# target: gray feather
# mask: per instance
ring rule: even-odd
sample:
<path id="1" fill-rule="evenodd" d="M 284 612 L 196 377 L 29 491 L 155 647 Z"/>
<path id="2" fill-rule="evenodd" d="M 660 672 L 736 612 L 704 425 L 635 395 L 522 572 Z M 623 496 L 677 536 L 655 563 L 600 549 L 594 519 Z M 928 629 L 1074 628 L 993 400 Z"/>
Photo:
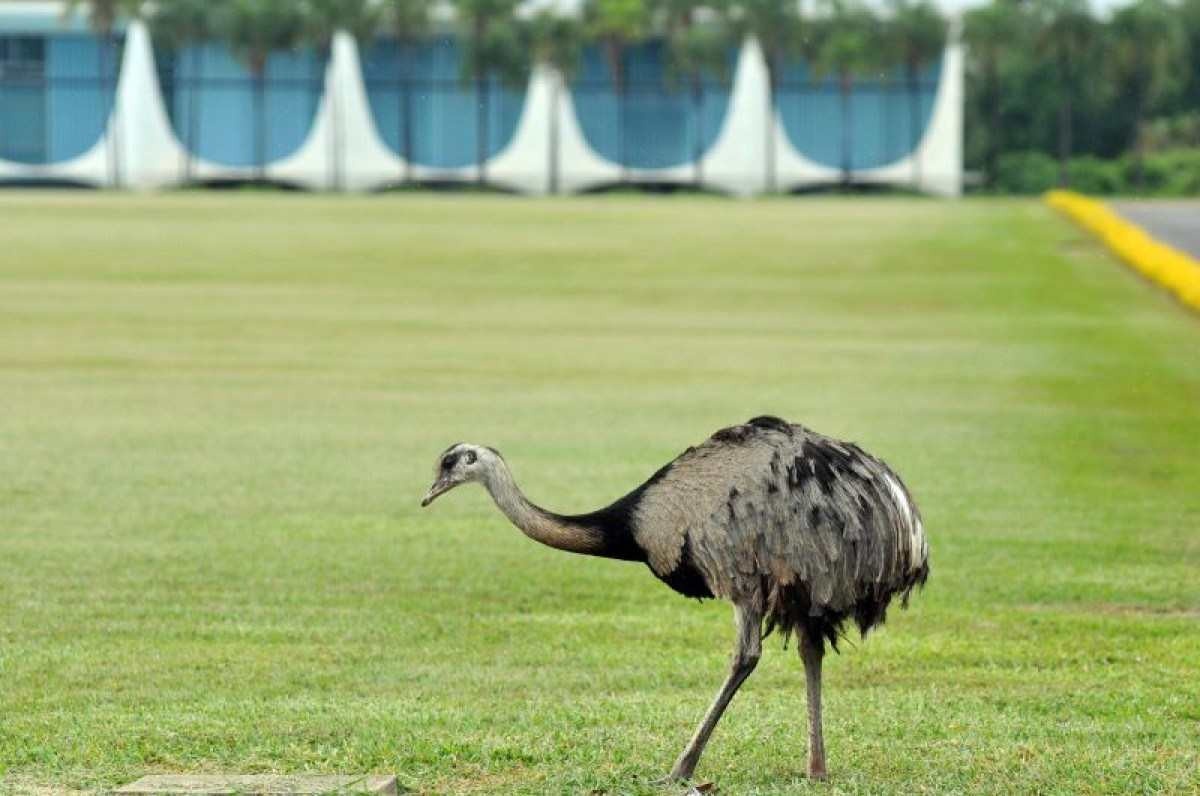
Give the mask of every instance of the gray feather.
<path id="1" fill-rule="evenodd" d="M 856 446 L 774 418 L 759 418 L 718 432 L 705 442 L 681 455 L 643 492 L 633 512 L 633 535 L 655 573 L 664 579 L 685 563 L 697 568 L 713 595 L 741 603 L 761 602 L 770 629 L 777 626 L 784 634 L 799 630 L 835 642 L 843 620 L 854 617 L 862 633 L 882 621 L 892 596 L 904 598 L 928 576 L 928 547 L 918 509 L 899 476 L 884 463 Z M 690 562 L 682 562 L 685 546 Z"/>

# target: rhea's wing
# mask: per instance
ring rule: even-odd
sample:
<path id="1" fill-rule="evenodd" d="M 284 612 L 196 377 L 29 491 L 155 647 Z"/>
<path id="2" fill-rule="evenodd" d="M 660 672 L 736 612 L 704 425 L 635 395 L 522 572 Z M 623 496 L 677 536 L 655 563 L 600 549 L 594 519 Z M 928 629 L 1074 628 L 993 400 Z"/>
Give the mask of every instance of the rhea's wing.
<path id="1" fill-rule="evenodd" d="M 798 426 L 752 421 L 745 425 L 726 429 L 680 457 L 643 493 L 636 512 L 635 536 L 655 572 L 664 577 L 683 565 L 697 568 L 714 594 L 733 598 L 767 587 L 796 586 L 814 612 L 847 609 L 864 596 L 900 589 L 914 566 L 923 565 L 925 552 L 918 515 L 898 478 L 881 462 L 852 445 L 827 438 Z"/>

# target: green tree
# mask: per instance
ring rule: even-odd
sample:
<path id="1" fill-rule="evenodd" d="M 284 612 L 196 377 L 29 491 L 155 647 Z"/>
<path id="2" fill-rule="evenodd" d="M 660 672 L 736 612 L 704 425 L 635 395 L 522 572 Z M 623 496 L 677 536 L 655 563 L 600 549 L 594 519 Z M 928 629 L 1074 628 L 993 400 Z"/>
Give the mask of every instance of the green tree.
<path id="1" fill-rule="evenodd" d="M 203 65 L 203 43 L 215 35 L 215 16 L 220 13 L 221 0 L 159 0 L 149 9 L 148 22 L 154 39 L 174 53 L 179 60 L 185 51 L 190 51 L 191 61 L 191 78 L 186 85 L 186 93 L 188 104 L 184 165 L 185 181 L 191 181 L 194 153 L 198 147 L 200 106 L 199 99 L 199 87 Z"/>
<path id="2" fill-rule="evenodd" d="M 552 82 L 549 113 L 548 148 L 548 191 L 552 194 L 558 193 L 560 186 L 560 143 L 559 116 L 564 83 L 571 78 L 577 69 L 581 57 L 583 44 L 583 30 L 577 19 L 544 8 L 530 19 L 527 28 L 533 60 L 549 68 Z"/>
<path id="3" fill-rule="evenodd" d="M 411 182 L 413 173 L 412 76 L 417 48 L 419 44 L 429 33 L 431 0 L 389 0 L 386 9 L 386 25 L 395 39 L 398 50 L 397 54 L 398 82 L 400 93 L 399 107 L 401 144 L 405 163 L 404 182 Z"/>
<path id="4" fill-rule="evenodd" d="M 1185 75 L 1185 89 L 1183 93 L 1183 107 L 1200 108 L 1200 0 L 1182 0 L 1179 7 L 1180 20 L 1189 62 Z"/>
<path id="5" fill-rule="evenodd" d="M 1057 100 L 1059 177 L 1060 185 L 1069 185 L 1069 161 L 1074 149 L 1074 108 L 1082 93 L 1081 83 L 1087 67 L 1094 59 L 1100 31 L 1086 0 L 1037 0 L 1034 9 L 1039 22 L 1039 29 L 1034 42 L 1037 52 L 1052 65 L 1055 81 L 1054 86 Z"/>
<path id="6" fill-rule="evenodd" d="M 836 78 L 841 100 L 842 116 L 842 160 L 843 182 L 848 184 L 851 180 L 853 141 L 853 122 L 851 94 L 855 77 L 879 65 L 882 54 L 883 40 L 878 18 L 865 6 L 850 0 L 828 0 L 826 14 L 814 22 L 810 45 L 814 70 L 818 76 L 832 76 Z"/>
<path id="7" fill-rule="evenodd" d="M 98 66 L 101 84 L 102 100 L 101 105 L 105 108 L 115 108 L 115 77 L 118 48 L 116 34 L 117 23 L 122 17 L 133 18 L 139 17 L 146 0 L 68 0 L 63 11 L 64 18 L 72 18 L 82 6 L 86 12 L 90 26 L 98 41 Z M 107 153 L 110 182 L 114 187 L 120 187 L 122 180 L 120 153 L 120 127 L 114 123 L 109 131 Z"/>
<path id="8" fill-rule="evenodd" d="M 618 155 L 623 175 L 625 168 L 625 110 L 627 89 L 624 65 L 626 50 L 630 45 L 644 40 L 648 34 L 649 21 L 649 9 L 642 0 L 586 0 L 583 11 L 584 27 L 587 37 L 601 47 L 608 65 L 616 94 L 617 106 Z"/>
<path id="9" fill-rule="evenodd" d="M 939 58 L 945 46 L 946 34 L 946 22 L 929 0 L 890 0 L 891 15 L 886 24 L 885 31 L 888 56 L 904 65 L 910 113 L 910 128 L 915 146 L 920 142 L 921 126 L 919 77 L 922 70 Z M 914 186 L 919 187 L 922 178 L 920 152 L 915 148 L 913 152 Z"/>
<path id="10" fill-rule="evenodd" d="M 767 95 L 768 123 L 765 127 L 765 186 L 768 193 L 776 191 L 775 117 L 780 76 L 788 58 L 805 52 L 805 36 L 809 33 L 798 0 L 736 0 L 728 10 L 733 31 L 742 38 L 754 37 L 762 51 L 767 71 Z"/>
<path id="11" fill-rule="evenodd" d="M 698 187 L 703 181 L 703 86 L 706 76 L 728 81 L 729 51 L 737 40 L 726 13 L 720 13 L 702 0 L 653 0 L 655 27 L 662 35 L 666 48 L 668 81 L 673 84 L 681 81 L 686 83 L 691 102 L 694 136 L 692 157 L 694 166 L 694 182 Z"/>
<path id="12" fill-rule="evenodd" d="M 986 135 L 987 151 L 985 169 L 987 184 L 994 187 L 997 174 L 999 156 L 1004 146 L 1002 108 L 1003 95 L 1000 72 L 1003 59 L 1010 56 L 1020 38 L 1022 23 L 1020 7 L 1009 0 L 993 0 L 988 5 L 975 8 L 965 13 L 963 34 L 968 47 L 969 69 L 979 73 L 983 105 L 987 108 L 987 125 L 977 126 L 976 133 Z"/>
<path id="13" fill-rule="evenodd" d="M 516 85 L 527 78 L 529 63 L 529 54 L 522 41 L 524 37 L 514 12 L 520 0 L 454 0 L 457 13 L 457 19 L 465 45 L 462 77 L 475 85 L 477 114 L 476 127 L 478 182 L 482 185 L 486 180 L 486 161 L 488 154 L 488 122 L 490 103 L 490 77 L 495 74 L 506 85 Z"/>
<path id="14" fill-rule="evenodd" d="M 272 51 L 295 49 L 304 38 L 305 19 L 300 6 L 289 0 L 229 0 L 224 5 L 218 28 L 232 52 L 250 72 L 254 86 L 255 130 L 255 160 L 260 180 L 265 177 L 267 129 L 265 109 L 265 83 L 267 62 Z"/>
<path id="15" fill-rule="evenodd" d="M 383 8 L 373 0 L 307 0 L 301 6 L 304 22 L 304 36 L 326 54 L 329 50 L 335 33 L 341 31 L 348 33 L 360 44 L 367 43 L 378 34 L 383 17 Z"/>
<path id="16" fill-rule="evenodd" d="M 1112 39 L 1109 60 L 1116 86 L 1132 105 L 1131 140 L 1126 144 L 1135 151 L 1135 183 L 1139 190 L 1144 188 L 1144 166 L 1145 122 L 1147 114 L 1156 110 L 1167 94 L 1177 86 L 1185 70 L 1185 40 L 1173 8 L 1161 0 L 1137 0 L 1130 5 L 1116 11 L 1110 24 Z"/>

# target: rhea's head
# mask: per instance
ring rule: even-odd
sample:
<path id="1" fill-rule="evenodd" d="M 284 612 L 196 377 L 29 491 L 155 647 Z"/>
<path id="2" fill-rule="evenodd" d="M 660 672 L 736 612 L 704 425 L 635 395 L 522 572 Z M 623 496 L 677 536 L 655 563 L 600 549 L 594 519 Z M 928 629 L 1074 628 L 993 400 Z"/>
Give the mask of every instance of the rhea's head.
<path id="1" fill-rule="evenodd" d="M 442 494 L 462 484 L 475 481 L 482 481 L 489 470 L 498 463 L 500 456 L 495 450 L 487 447 L 468 443 L 457 443 L 442 453 L 435 465 L 434 481 L 421 502 L 422 507 L 427 506 Z"/>

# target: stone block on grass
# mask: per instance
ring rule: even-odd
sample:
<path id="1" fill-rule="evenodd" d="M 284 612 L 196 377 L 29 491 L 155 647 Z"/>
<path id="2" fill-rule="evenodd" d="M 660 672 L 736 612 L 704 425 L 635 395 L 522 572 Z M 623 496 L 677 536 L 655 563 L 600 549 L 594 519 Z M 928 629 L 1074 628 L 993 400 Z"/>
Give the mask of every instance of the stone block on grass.
<path id="1" fill-rule="evenodd" d="M 393 796 L 399 794 L 395 776 L 365 775 L 153 775 L 146 776 L 115 791 L 116 795 L 136 794 L 140 796 L 175 796 L 181 794 L 192 796 L 314 796 L 318 794 L 382 794 Z"/>

